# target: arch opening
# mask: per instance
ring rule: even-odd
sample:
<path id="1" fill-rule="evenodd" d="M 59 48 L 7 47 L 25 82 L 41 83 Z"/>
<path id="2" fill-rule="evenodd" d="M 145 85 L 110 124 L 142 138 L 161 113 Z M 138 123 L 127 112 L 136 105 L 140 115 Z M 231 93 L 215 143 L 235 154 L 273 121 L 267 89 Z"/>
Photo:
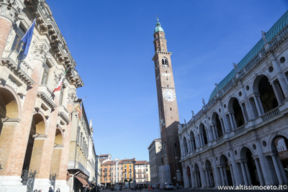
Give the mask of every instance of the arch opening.
<path id="1" fill-rule="evenodd" d="M 259 176 L 257 172 L 257 168 L 252 153 L 248 148 L 244 147 L 241 151 L 241 156 L 244 161 L 244 166 L 247 166 L 248 169 L 247 170 L 246 168 L 247 172 L 248 179 L 247 177 L 249 184 L 256 185 L 260 185 L 260 181 Z"/>
<path id="2" fill-rule="evenodd" d="M 25 178 L 27 178 L 27 176 L 28 172 L 32 172 L 36 171 L 37 174 L 39 171 L 42 154 L 43 151 L 44 139 L 41 135 L 45 134 L 45 122 L 43 118 L 40 114 L 36 114 L 32 117 L 32 121 L 29 136 L 23 165 L 22 170 L 22 175 L 23 182 L 25 182 Z"/>
<path id="3" fill-rule="evenodd" d="M 219 171 L 222 171 L 223 175 L 222 173 L 223 177 L 223 182 L 225 185 L 232 186 L 233 184 L 232 176 L 230 167 L 229 162 L 226 156 L 224 155 L 222 155 L 220 159 L 221 170 Z"/>
<path id="4" fill-rule="evenodd" d="M 274 160 L 274 167 L 275 173 L 277 168 L 276 166 L 278 166 L 278 170 L 280 171 L 280 175 L 282 178 L 283 182 L 282 184 L 287 184 L 288 182 L 288 139 L 285 137 L 281 135 L 277 135 L 272 141 L 272 151 L 275 156 L 276 160 L 275 162 Z M 280 182 L 279 179 L 281 178 L 278 178 L 278 183 L 281 184 Z M 277 177 L 279 177 L 278 175 Z"/>
<path id="5" fill-rule="evenodd" d="M 215 185 L 213 171 L 212 166 L 209 160 L 206 160 L 205 165 L 207 173 L 208 187 L 214 187 Z"/>
<path id="6" fill-rule="evenodd" d="M 191 149 L 193 153 L 196 149 L 196 145 L 194 133 L 193 133 L 191 130 L 190 135 Z"/>
<path id="7" fill-rule="evenodd" d="M 205 127 L 202 122 L 199 127 L 200 131 L 200 134 L 203 140 L 203 145 L 207 145 L 208 143 L 207 135 Z"/>
<path id="8" fill-rule="evenodd" d="M 194 169 L 194 174 L 196 186 L 197 188 L 201 188 L 202 186 L 200 172 L 199 168 L 197 164 L 195 164 Z"/>
<path id="9" fill-rule="evenodd" d="M 265 113 L 277 107 L 278 106 L 278 102 L 274 92 L 273 88 L 268 79 L 265 75 L 261 75 L 255 79 L 254 86 L 254 91 L 256 95 L 259 95 L 261 104 L 264 111 L 264 113 Z"/>
<path id="10" fill-rule="evenodd" d="M 57 177 L 55 178 L 59 178 L 60 172 L 59 174 L 61 163 L 61 159 L 63 147 L 63 137 L 61 131 L 58 129 L 56 129 L 55 133 L 54 146 L 52 156 L 51 164 L 50 175 L 55 176 Z"/>
<path id="11" fill-rule="evenodd" d="M 216 128 L 217 138 L 219 138 L 223 136 L 223 130 L 219 116 L 217 113 L 213 113 L 212 118 L 213 123 Z"/>
<path id="12" fill-rule="evenodd" d="M 235 98 L 231 98 L 231 99 L 229 103 L 229 108 L 230 114 L 231 112 L 234 118 L 235 122 L 235 123 L 237 127 L 237 128 L 242 126 L 243 124 L 244 126 L 244 119 L 243 112 L 239 103 L 237 99 Z"/>
<path id="13" fill-rule="evenodd" d="M 8 159 L 8 155 L 11 149 L 11 146 L 14 135 L 15 129 L 17 125 L 17 122 L 12 120 L 16 120 L 18 117 L 18 105 L 16 99 L 12 93 L 8 90 L 4 88 L 0 88 L 0 164 L 2 168 L 1 170 L 0 168 L 0 173 L 5 171 L 6 166 Z M 8 119 L 11 122 L 7 123 Z"/>

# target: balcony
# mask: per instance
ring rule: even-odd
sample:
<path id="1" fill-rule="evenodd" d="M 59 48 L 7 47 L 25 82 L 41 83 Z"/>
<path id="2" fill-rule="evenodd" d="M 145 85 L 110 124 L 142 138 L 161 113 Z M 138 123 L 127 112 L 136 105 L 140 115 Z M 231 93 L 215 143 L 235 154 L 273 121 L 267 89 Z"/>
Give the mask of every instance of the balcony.
<path id="1" fill-rule="evenodd" d="M 59 105 L 59 110 L 58 115 L 67 123 L 65 124 L 69 124 L 70 120 L 69 119 L 69 113 L 65 106 L 61 105 L 60 107 Z"/>
<path id="2" fill-rule="evenodd" d="M 38 92 L 37 96 L 41 98 L 44 102 L 45 103 L 50 107 L 52 111 L 55 109 L 56 105 L 53 99 L 54 99 L 54 96 L 51 90 L 47 89 L 49 88 L 45 86 L 41 86 L 38 88 Z"/>
<path id="3" fill-rule="evenodd" d="M 15 75 L 22 81 L 27 85 L 27 88 L 31 88 L 34 81 L 30 77 L 31 73 L 31 69 L 28 64 L 24 63 L 26 62 L 21 63 L 21 65 L 18 65 L 16 62 L 9 58 L 5 58 L 0 60 L 0 65 L 5 66 Z"/>
<path id="4" fill-rule="evenodd" d="M 277 106 L 277 108 L 270 110 L 272 111 L 267 112 L 261 116 L 261 117 L 263 121 L 263 122 L 267 121 L 280 114 L 279 108 Z"/>

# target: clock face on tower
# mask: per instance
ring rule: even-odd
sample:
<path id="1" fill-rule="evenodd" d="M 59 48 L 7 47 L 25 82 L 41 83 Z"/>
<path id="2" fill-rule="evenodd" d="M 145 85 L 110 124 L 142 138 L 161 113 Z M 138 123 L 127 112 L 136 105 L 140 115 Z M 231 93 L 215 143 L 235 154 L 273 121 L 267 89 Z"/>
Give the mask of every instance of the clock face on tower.
<path id="1" fill-rule="evenodd" d="M 175 92 L 173 90 L 169 89 L 164 89 L 163 92 L 163 96 L 165 100 L 171 102 L 175 100 L 176 96 L 175 97 Z"/>

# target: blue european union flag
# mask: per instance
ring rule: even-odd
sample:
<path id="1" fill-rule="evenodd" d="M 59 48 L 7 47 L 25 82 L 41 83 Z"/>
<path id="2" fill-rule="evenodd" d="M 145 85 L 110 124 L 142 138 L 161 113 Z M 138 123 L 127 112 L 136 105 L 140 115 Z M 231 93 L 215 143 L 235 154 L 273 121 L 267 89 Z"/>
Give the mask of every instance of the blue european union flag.
<path id="1" fill-rule="evenodd" d="M 23 37 L 22 36 L 21 43 L 23 43 L 22 48 L 22 50 L 19 56 L 20 60 L 24 60 L 27 55 L 29 51 L 29 49 L 31 42 L 33 34 L 35 23 L 35 18 L 31 26 L 27 31 Z"/>

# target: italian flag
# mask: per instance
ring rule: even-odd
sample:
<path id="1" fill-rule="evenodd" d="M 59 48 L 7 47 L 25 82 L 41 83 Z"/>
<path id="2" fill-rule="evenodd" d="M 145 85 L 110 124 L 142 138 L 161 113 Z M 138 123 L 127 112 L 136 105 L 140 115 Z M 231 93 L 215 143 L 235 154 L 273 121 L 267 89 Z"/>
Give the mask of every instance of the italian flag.
<path id="1" fill-rule="evenodd" d="M 60 91 L 62 87 L 65 76 L 67 71 L 65 71 L 65 72 L 62 77 L 61 77 L 59 82 L 58 83 L 56 87 L 53 91 L 54 94 L 56 91 Z"/>

